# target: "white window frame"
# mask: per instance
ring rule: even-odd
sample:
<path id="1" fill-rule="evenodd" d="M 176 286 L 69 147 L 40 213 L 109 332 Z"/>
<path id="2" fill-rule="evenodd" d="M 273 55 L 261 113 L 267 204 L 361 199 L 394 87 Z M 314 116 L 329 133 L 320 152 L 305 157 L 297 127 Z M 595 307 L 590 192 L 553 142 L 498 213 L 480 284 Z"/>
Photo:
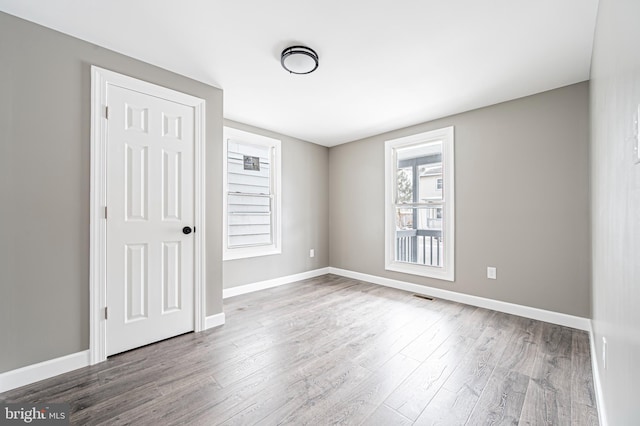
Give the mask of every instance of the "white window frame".
<path id="1" fill-rule="evenodd" d="M 448 127 L 391 140 L 385 141 L 385 269 L 392 271 L 451 281 L 455 281 L 455 224 L 454 139 L 454 127 Z M 399 262 L 395 260 L 396 230 L 395 216 L 396 208 L 397 172 L 396 174 L 397 161 L 396 150 L 414 145 L 438 141 L 442 141 L 443 187 L 443 232 L 444 246 L 443 253 L 444 261 L 442 267 Z"/>
<path id="2" fill-rule="evenodd" d="M 281 254 L 281 228 L 281 141 L 276 139 L 224 126 L 223 131 L 223 237 L 223 260 L 231 260 L 278 254 Z M 272 228 L 273 237 L 272 244 L 255 246 L 228 248 L 228 241 L 228 161 L 227 151 L 229 139 L 254 145 L 266 146 L 272 149 L 271 180 L 272 208 Z"/>

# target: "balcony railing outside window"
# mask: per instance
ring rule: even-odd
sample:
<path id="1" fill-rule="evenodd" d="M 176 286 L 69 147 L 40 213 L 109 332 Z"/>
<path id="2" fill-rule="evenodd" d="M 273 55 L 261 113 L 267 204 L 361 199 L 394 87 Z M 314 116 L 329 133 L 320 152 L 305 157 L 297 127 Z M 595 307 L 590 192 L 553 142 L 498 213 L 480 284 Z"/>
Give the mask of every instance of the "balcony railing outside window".
<path id="1" fill-rule="evenodd" d="M 395 257 L 396 261 L 431 266 L 441 267 L 443 263 L 442 212 L 442 206 L 424 208 L 414 207 L 397 209 L 396 253 Z"/>

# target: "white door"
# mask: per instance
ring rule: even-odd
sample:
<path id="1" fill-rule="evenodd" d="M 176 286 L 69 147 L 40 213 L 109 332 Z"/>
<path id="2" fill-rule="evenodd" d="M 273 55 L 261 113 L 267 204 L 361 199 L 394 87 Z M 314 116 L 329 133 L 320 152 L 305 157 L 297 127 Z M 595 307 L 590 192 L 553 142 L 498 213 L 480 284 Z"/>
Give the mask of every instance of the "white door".
<path id="1" fill-rule="evenodd" d="M 111 355 L 194 330 L 194 248 L 193 231 L 194 217 L 194 112 L 193 107 L 109 84 L 107 91 L 108 118 L 107 131 L 107 219 L 106 223 L 107 259 L 106 295 L 107 305 L 106 338 L 106 354 Z"/>

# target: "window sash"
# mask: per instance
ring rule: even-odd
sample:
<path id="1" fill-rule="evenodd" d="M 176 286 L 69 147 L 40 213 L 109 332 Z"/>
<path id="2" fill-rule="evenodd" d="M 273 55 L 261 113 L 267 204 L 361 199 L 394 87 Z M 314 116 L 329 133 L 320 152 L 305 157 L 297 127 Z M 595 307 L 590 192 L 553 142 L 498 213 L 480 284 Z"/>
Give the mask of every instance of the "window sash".
<path id="1" fill-rule="evenodd" d="M 227 213 L 227 230 L 228 248 L 251 247 L 267 245 L 273 244 L 273 212 L 271 208 L 271 196 L 246 194 L 242 196 L 243 200 L 250 198 L 255 198 L 259 202 L 249 205 L 242 205 L 241 209 L 229 207 L 236 204 L 229 203 Z M 238 193 L 230 193 L 227 198 L 230 200 Z M 267 204 L 261 203 L 263 200 L 267 200 Z"/>
<path id="2" fill-rule="evenodd" d="M 417 205 L 412 206 L 402 205 L 397 205 L 395 209 L 396 226 L 393 250 L 394 250 L 394 261 L 404 263 L 437 268 L 444 268 L 445 255 L 444 250 L 445 240 L 444 223 L 446 215 L 444 211 L 444 204 Z M 439 216 L 438 209 L 442 209 Z"/>

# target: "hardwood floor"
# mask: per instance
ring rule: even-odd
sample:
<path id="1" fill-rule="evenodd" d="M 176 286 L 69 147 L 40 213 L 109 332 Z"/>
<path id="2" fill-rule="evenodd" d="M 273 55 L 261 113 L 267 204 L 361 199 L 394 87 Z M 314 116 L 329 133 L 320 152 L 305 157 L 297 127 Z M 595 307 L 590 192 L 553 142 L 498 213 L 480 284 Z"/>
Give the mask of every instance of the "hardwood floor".
<path id="1" fill-rule="evenodd" d="M 106 362 L 1 394 L 0 402 L 63 402 L 71 405 L 71 423 L 80 425 L 155 424 L 223 425 L 280 424 L 452 425 L 507 424 L 538 425 L 598 425 L 587 332 L 447 301 L 418 298 L 409 293 L 328 274 L 325 276 L 225 300 L 226 325 L 205 332 L 187 334 L 109 358 Z"/>

